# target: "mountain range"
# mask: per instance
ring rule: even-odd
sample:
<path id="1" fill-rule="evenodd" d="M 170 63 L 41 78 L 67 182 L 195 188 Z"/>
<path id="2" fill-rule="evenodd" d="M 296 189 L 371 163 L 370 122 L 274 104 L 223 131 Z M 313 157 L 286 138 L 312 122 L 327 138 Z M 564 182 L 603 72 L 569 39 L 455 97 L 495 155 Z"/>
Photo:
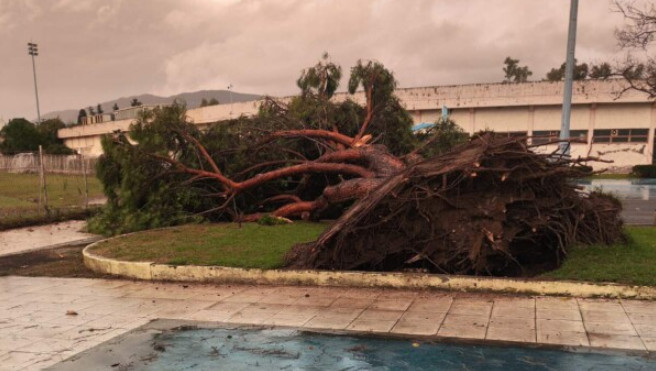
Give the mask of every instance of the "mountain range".
<path id="1" fill-rule="evenodd" d="M 194 92 L 188 92 L 166 97 L 163 97 L 150 94 L 146 94 L 124 97 L 100 103 L 105 113 L 111 112 L 115 103 L 120 108 L 125 108 L 130 107 L 130 102 L 135 98 L 145 105 L 165 105 L 173 103 L 174 99 L 186 103 L 188 109 L 196 108 L 200 106 L 202 99 L 208 100 L 215 98 L 222 104 L 233 102 L 240 102 L 256 100 L 263 96 L 252 94 L 232 92 L 232 99 L 230 91 L 226 90 L 203 90 Z M 96 109 L 97 103 L 90 104 L 77 108 L 50 112 L 43 115 L 42 119 L 54 118 L 59 117 L 64 123 L 76 122 L 80 108 L 88 109 L 89 105 Z"/>

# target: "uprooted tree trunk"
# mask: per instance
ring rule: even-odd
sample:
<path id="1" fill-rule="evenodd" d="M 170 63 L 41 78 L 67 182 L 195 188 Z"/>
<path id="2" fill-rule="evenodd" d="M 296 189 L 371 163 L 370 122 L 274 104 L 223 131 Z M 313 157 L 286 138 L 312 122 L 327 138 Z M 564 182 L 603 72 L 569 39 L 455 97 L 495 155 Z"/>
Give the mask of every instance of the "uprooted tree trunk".
<path id="1" fill-rule="evenodd" d="M 491 135 L 483 135 L 445 155 L 428 159 L 380 180 L 379 186 L 361 198 L 321 235 L 317 241 L 296 246 L 286 257 L 287 266 L 294 268 L 395 271 L 408 269 L 444 273 L 498 275 L 526 275 L 558 267 L 572 244 L 611 243 L 623 238 L 620 218 L 621 204 L 614 198 L 599 193 L 583 194 L 573 183 L 574 178 L 589 175 L 590 170 L 578 165 L 584 160 L 569 161 L 550 154 L 539 154 L 531 151 L 522 139 L 496 139 Z"/>

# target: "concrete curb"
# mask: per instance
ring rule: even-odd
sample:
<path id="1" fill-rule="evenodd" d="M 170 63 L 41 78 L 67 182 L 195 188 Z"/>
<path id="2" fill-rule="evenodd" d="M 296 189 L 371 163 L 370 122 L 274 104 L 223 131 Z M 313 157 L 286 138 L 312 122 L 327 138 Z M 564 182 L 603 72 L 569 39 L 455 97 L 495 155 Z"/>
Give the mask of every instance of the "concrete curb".
<path id="1" fill-rule="evenodd" d="M 463 276 L 419 273 L 339 271 L 293 270 L 270 270 L 237 268 L 217 266 L 170 265 L 147 262 L 131 262 L 112 259 L 93 254 L 92 250 L 100 244 L 106 243 L 120 236 L 92 243 L 83 250 L 84 263 L 90 269 L 98 273 L 115 275 L 143 280 L 218 283 L 280 285 L 304 285 L 321 286 L 397 288 L 410 289 L 435 289 L 461 291 L 477 291 L 534 295 L 550 295 L 563 296 L 656 299 L 656 287 L 619 285 L 610 283 L 602 284 L 568 281 L 545 281 L 525 279 Z"/>

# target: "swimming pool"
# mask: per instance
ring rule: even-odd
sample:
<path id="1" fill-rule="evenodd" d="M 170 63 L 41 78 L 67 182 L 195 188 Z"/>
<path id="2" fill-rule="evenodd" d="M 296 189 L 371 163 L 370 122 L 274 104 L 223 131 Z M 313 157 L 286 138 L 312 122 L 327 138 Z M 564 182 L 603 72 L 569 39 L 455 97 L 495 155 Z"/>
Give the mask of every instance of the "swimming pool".
<path id="1" fill-rule="evenodd" d="M 582 185 L 586 191 L 598 189 L 614 194 L 621 199 L 631 199 L 652 200 L 656 199 L 656 179 L 643 179 L 639 178 L 617 179 L 591 179 L 587 178 L 578 180 L 577 184 Z"/>
<path id="2" fill-rule="evenodd" d="M 106 344 L 84 353 L 75 360 L 69 360 L 54 366 L 53 370 L 105 369 L 154 370 L 395 370 L 589 370 L 656 370 L 656 360 L 651 360 L 642 356 L 619 354 L 587 353 L 525 347 L 473 345 L 425 342 L 402 339 L 389 339 L 303 332 L 290 329 L 234 329 L 212 328 L 183 328 L 151 334 L 144 338 L 144 333 L 135 332 L 133 342 L 128 338 L 114 345 Z M 134 346 L 139 341 L 143 346 Z"/>

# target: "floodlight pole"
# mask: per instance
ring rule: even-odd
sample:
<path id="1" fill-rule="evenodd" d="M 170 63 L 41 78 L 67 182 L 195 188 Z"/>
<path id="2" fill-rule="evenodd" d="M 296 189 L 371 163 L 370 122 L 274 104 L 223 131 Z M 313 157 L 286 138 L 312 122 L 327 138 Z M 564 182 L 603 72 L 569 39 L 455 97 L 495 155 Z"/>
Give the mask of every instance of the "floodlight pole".
<path id="1" fill-rule="evenodd" d="M 561 141 L 559 145 L 559 152 L 562 156 L 569 157 L 570 153 L 570 143 L 567 141 L 570 136 L 570 121 L 571 113 L 572 87 L 575 59 L 576 30 L 577 26 L 578 0 L 571 0 L 568 35 L 566 62 L 563 102 L 561 128 L 559 137 Z"/>
<path id="2" fill-rule="evenodd" d="M 28 54 L 31 55 L 33 68 L 33 74 L 35 93 L 36 99 L 36 103 L 38 119 L 38 124 L 42 123 L 41 122 L 38 91 L 35 64 L 35 56 L 38 56 L 38 44 L 30 42 L 28 44 Z"/>
<path id="3" fill-rule="evenodd" d="M 233 109 L 233 105 L 232 90 L 233 86 L 230 82 L 227 88 L 229 92 L 230 100 L 230 111 L 229 116 L 230 114 L 230 119 L 232 119 Z"/>

